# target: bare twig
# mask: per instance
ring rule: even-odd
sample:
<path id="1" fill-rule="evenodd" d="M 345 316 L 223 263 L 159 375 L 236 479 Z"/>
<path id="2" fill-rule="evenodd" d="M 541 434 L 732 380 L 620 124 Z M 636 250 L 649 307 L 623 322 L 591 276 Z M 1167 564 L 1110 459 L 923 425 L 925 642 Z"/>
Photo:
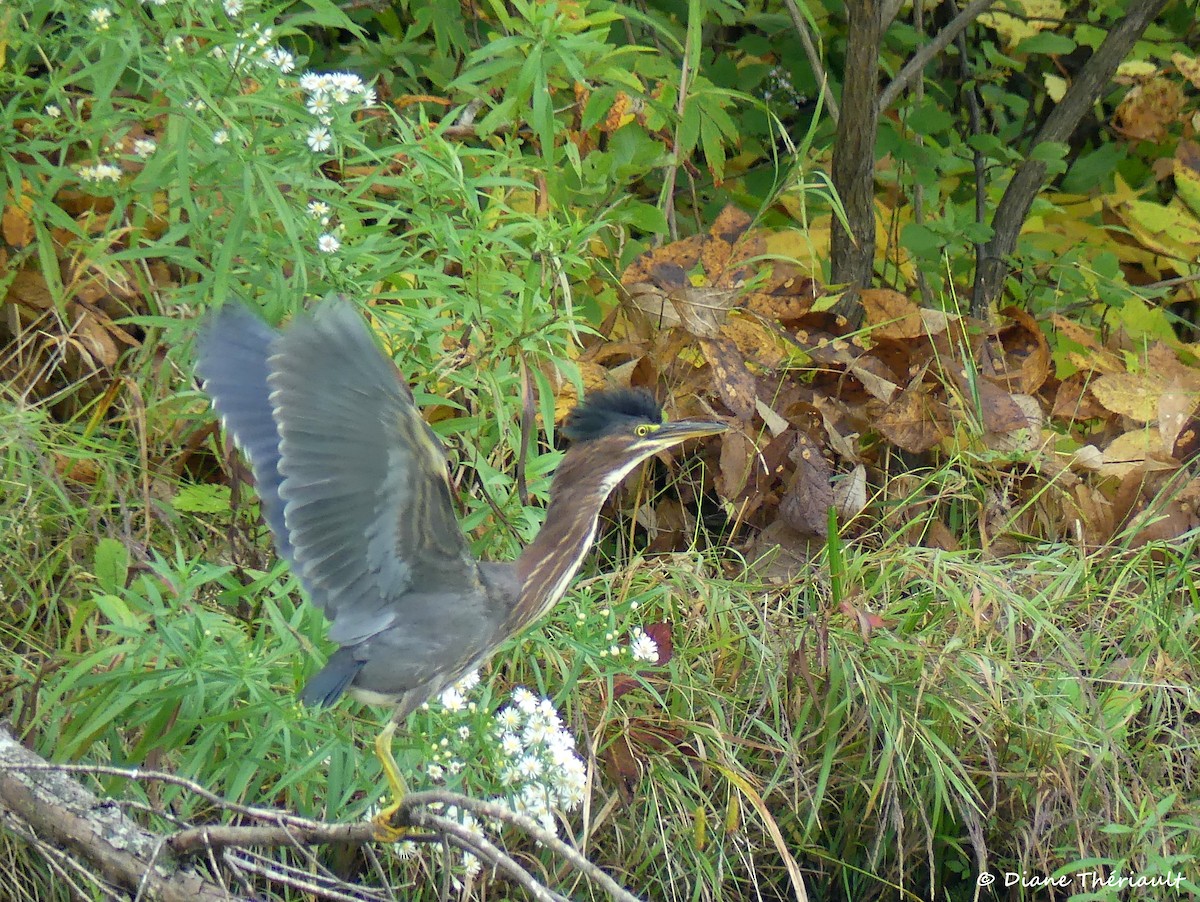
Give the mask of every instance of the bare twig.
<path id="1" fill-rule="evenodd" d="M 218 856 L 234 873 L 248 872 L 328 900 L 363 899 L 348 892 L 349 886 L 336 879 L 296 870 L 280 862 L 252 856 L 246 849 L 258 847 L 303 849 L 324 844 L 365 845 L 380 842 L 379 828 L 373 822 L 341 823 L 322 822 L 275 809 L 259 808 L 228 801 L 195 782 L 164 772 L 99 765 L 51 764 L 26 751 L 1 728 L 0 744 L 5 740 L 25 753 L 23 757 L 7 754 L 0 745 L 0 812 L 8 805 L 4 779 L 34 782 L 33 773 L 63 781 L 68 774 L 115 776 L 142 782 L 160 782 L 181 787 L 219 808 L 260 823 L 188 827 L 166 837 L 132 826 L 145 838 L 139 866 L 127 870 L 148 886 L 131 888 L 161 893 L 157 864 L 172 864 L 187 856 L 203 855 L 214 862 Z M 456 793 L 434 790 L 407 794 L 393 821 L 396 826 L 433 831 L 433 835 L 405 834 L 403 838 L 419 842 L 442 841 L 471 854 L 525 888 L 534 898 L 555 902 L 564 900 L 488 839 L 444 814 L 451 807 L 472 814 L 477 820 L 510 824 L 566 862 L 618 902 L 637 902 L 636 898 L 570 845 L 532 820 L 497 804 L 479 801 Z M 212 884 L 190 885 L 186 894 L 162 897 L 198 902 L 217 898 L 203 888 L 208 885 L 223 901 L 236 898 Z M 104 804 L 70 780 L 65 781 L 87 796 L 87 811 L 106 810 L 125 821 L 116 804 Z M 51 803 L 49 817 L 56 817 Z M 81 857 L 91 860 L 85 849 Z"/>
<path id="2" fill-rule="evenodd" d="M 823 101 L 835 126 L 839 118 L 839 107 L 837 102 L 829 88 L 829 79 L 807 23 L 794 0 L 784 0 L 791 19 L 823 97 Z"/>
<path id="3" fill-rule="evenodd" d="M 880 94 L 879 103 L 880 113 L 889 109 L 899 96 L 916 78 L 918 74 L 968 26 L 974 22 L 980 15 L 996 2 L 996 0 L 972 0 L 927 43 L 920 47 Z"/>
<path id="4" fill-rule="evenodd" d="M 0 821 L 19 835 L 37 837 L 36 849 L 52 846 L 70 856 L 58 863 L 87 864 L 75 870 L 87 873 L 91 880 L 146 897 L 172 902 L 236 902 L 237 897 L 205 876 L 161 855 L 162 837 L 145 830 L 125 817 L 118 807 L 106 803 L 68 777 L 63 768 L 49 764 L 24 747 L 4 728 L 0 728 Z"/>

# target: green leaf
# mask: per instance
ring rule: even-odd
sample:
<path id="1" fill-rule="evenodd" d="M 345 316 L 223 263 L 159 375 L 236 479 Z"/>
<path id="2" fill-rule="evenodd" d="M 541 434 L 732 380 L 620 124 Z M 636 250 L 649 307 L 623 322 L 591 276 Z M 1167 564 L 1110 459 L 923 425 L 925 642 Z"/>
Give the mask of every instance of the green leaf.
<path id="1" fill-rule="evenodd" d="M 940 257 L 945 245 L 944 239 L 927 226 L 922 224 L 910 223 L 903 227 L 901 235 L 901 244 L 916 256 L 927 259 L 935 259 Z"/>
<path id="2" fill-rule="evenodd" d="M 1030 159 L 1035 160 L 1049 164 L 1061 162 L 1070 148 L 1064 142 L 1053 142 L 1045 141 L 1036 145 L 1029 154 Z"/>
<path id="3" fill-rule="evenodd" d="M 665 234 L 668 230 L 668 225 L 665 215 L 658 207 L 641 201 L 634 200 L 626 203 L 621 210 L 624 218 L 629 224 L 638 229 L 649 234 Z"/>
<path id="4" fill-rule="evenodd" d="M 93 568 L 99 588 L 108 593 L 124 592 L 130 559 L 128 550 L 123 543 L 115 539 L 107 537 L 99 540 L 96 546 L 93 559 Z"/>
<path id="5" fill-rule="evenodd" d="M 213 484 L 201 484 L 197 485 L 185 485 L 177 492 L 171 502 L 171 507 L 180 512 L 213 514 L 227 512 L 231 505 L 231 494 L 228 486 Z"/>
<path id="6" fill-rule="evenodd" d="M 954 123 L 953 117 L 944 110 L 931 103 L 926 103 L 911 111 L 906 118 L 907 125 L 916 133 L 922 135 L 943 135 L 952 130 Z"/>
<path id="7" fill-rule="evenodd" d="M 701 122 L 701 138 L 707 163 L 715 178 L 719 181 L 723 179 L 726 156 L 721 131 L 710 117 L 704 117 Z"/>
<path id="8" fill-rule="evenodd" d="M 1048 31 L 1042 31 L 1018 43 L 1016 53 L 1031 54 L 1064 55 L 1073 52 L 1077 46 L 1075 41 L 1064 35 Z"/>
<path id="9" fill-rule="evenodd" d="M 141 633 L 145 631 L 146 625 L 144 619 L 138 616 L 120 596 L 114 594 L 94 595 L 93 600 L 100 613 L 113 625 L 122 628 L 114 632 L 123 633 L 130 631 Z"/>
<path id="10" fill-rule="evenodd" d="M 1128 157 L 1128 150 L 1124 143 L 1113 142 L 1104 144 L 1092 151 L 1081 154 L 1072 163 L 1062 181 L 1063 192 L 1086 195 L 1100 186 L 1111 188 L 1118 166 Z"/>
<path id="11" fill-rule="evenodd" d="M 690 155 L 695 148 L 700 135 L 701 115 L 699 106 L 694 100 L 685 104 L 684 112 L 680 122 L 677 137 L 680 153 L 685 156 Z"/>

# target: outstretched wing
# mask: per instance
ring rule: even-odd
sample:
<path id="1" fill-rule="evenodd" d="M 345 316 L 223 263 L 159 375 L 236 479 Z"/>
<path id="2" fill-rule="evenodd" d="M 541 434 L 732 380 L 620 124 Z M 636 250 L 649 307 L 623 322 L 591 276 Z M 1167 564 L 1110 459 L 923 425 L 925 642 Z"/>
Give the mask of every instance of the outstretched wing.
<path id="1" fill-rule="evenodd" d="M 295 554 L 288 537 L 284 516 L 284 503 L 279 493 L 282 477 L 279 471 L 279 439 L 270 402 L 268 356 L 278 333 L 240 304 L 226 304 L 203 325 L 198 340 L 198 356 L 196 368 L 213 403 L 235 443 L 247 457 L 253 470 L 263 515 L 273 535 L 279 555 L 295 566 Z"/>
<path id="2" fill-rule="evenodd" d="M 347 301 L 333 300 L 320 304 L 312 314 L 299 314 L 272 344 L 268 365 L 269 399 L 279 437 L 280 496 L 283 500 L 286 528 L 300 577 L 332 621 L 329 637 L 345 646 L 363 640 L 393 625 L 426 620 L 428 597 L 436 592 L 469 604 L 484 599 L 478 568 L 454 513 L 442 449 L 415 407 L 393 363 L 380 352 L 360 314 Z"/>
<path id="3" fill-rule="evenodd" d="M 484 599 L 479 572 L 454 513 L 441 446 L 416 409 L 393 363 L 380 352 L 362 318 L 348 301 L 330 300 L 297 317 L 280 333 L 237 304 L 226 305 L 201 332 L 197 368 L 217 410 L 252 464 L 264 513 L 281 555 L 291 563 L 312 600 L 332 621 L 329 637 L 343 645 L 355 644 L 393 625 L 426 621 L 431 613 L 423 609 L 432 590 L 463 601 L 467 607 Z"/>

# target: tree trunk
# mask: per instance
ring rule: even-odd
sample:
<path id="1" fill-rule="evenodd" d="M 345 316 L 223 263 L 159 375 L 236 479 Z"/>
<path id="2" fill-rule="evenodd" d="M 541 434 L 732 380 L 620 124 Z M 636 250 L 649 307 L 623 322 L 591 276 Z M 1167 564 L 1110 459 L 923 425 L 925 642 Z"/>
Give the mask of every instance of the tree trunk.
<path id="1" fill-rule="evenodd" d="M 878 57 L 883 25 L 882 0 L 849 0 L 846 7 L 848 16 L 848 44 L 841 102 L 841 110 L 833 153 L 832 181 L 845 210 L 849 232 L 835 214 L 833 221 L 831 243 L 831 281 L 856 289 L 869 285 L 873 271 L 875 245 L 874 184 L 874 157 L 879 111 Z M 837 309 L 855 327 L 861 323 L 862 311 L 852 293 Z"/>
<path id="2" fill-rule="evenodd" d="M 1044 142 L 1065 142 L 1111 80 L 1120 63 L 1157 14 L 1165 7 L 1167 0 L 1132 0 L 1123 19 L 1113 27 L 1104 41 L 1080 71 L 1063 98 L 1049 115 L 1033 142 L 1031 150 Z M 984 246 L 983 259 L 975 280 L 972 299 L 972 315 L 982 318 L 999 295 L 1009 271 L 1009 260 L 1032 203 L 1045 182 L 1046 164 L 1028 158 L 1019 168 L 1007 187 L 993 218 L 993 237 Z"/>

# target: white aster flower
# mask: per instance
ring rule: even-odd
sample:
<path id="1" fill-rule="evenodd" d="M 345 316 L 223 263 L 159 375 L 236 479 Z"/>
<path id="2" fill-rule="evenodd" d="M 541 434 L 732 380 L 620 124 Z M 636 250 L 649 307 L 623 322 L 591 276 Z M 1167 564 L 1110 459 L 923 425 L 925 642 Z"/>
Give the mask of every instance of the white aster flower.
<path id="1" fill-rule="evenodd" d="M 325 233 L 318 238 L 318 249 L 323 253 L 327 253 L 331 254 L 336 252 L 341 248 L 341 243 L 333 234 Z M 462 710 L 462 697 L 456 693 L 459 707 L 455 708 L 450 708 L 446 701 L 443 697 L 443 705 L 449 710 Z"/>
<path id="2" fill-rule="evenodd" d="M 657 663 L 659 659 L 659 647 L 652 637 L 640 629 L 635 629 L 631 635 L 630 650 L 632 658 L 636 661 L 647 663 Z"/>
<path id="3" fill-rule="evenodd" d="M 502 752 L 509 757 L 515 757 L 521 754 L 524 750 L 524 745 L 516 734 L 511 732 L 507 732 L 500 738 L 500 747 Z"/>
<path id="4" fill-rule="evenodd" d="M 294 57 L 289 52 L 277 47 L 269 47 L 263 54 L 263 58 L 264 62 L 279 69 L 282 73 L 287 74 L 294 70 L 295 66 Z"/>
<path id="5" fill-rule="evenodd" d="M 136 139 L 133 144 L 133 153 L 138 156 L 144 158 L 148 157 L 154 153 L 157 146 L 155 141 L 151 139 Z"/>
<path id="6" fill-rule="evenodd" d="M 451 712 L 458 712 L 466 709 L 466 699 L 456 686 L 451 686 L 442 692 L 439 699 L 444 709 Z M 332 235 L 326 234 L 319 237 L 318 246 L 323 252 L 332 253 L 340 247 L 340 242 Z"/>
<path id="7" fill-rule="evenodd" d="M 480 678 L 478 670 L 474 670 L 460 677 L 454 685 L 464 694 L 479 684 Z"/>
<path id="8" fill-rule="evenodd" d="M 85 181 L 97 183 L 104 181 L 119 181 L 122 172 L 117 166 L 107 163 L 98 163 L 82 166 L 77 170 L 79 177 Z"/>
<path id="9" fill-rule="evenodd" d="M 535 779 L 542 774 L 544 767 L 543 763 L 537 756 L 530 754 L 526 754 L 519 762 L 517 766 L 518 772 L 522 777 L 528 780 Z"/>
<path id="10" fill-rule="evenodd" d="M 232 18 L 236 17 L 243 12 L 244 6 L 243 0 L 224 0 L 223 7 L 226 15 Z"/>
<path id="11" fill-rule="evenodd" d="M 426 767 L 426 771 L 429 777 L 436 782 L 440 782 L 444 777 L 445 772 L 443 766 L 436 764 L 430 764 Z"/>
<path id="12" fill-rule="evenodd" d="M 519 727 L 522 719 L 520 713 L 516 707 L 511 705 L 505 707 L 494 716 L 497 724 L 502 730 L 509 731 L 513 730 Z"/>
<path id="13" fill-rule="evenodd" d="M 218 146 L 228 143 L 229 139 L 229 132 L 225 129 L 220 129 L 213 133 L 213 143 Z"/>
<path id="14" fill-rule="evenodd" d="M 339 72 L 332 75 L 331 80 L 334 87 L 341 90 L 354 93 L 361 93 L 366 87 L 359 76 L 353 73 L 345 72 Z"/>
<path id="15" fill-rule="evenodd" d="M 332 145 L 332 139 L 328 129 L 322 126 L 310 128 L 306 135 L 306 142 L 310 148 L 315 153 L 321 153 L 329 150 Z"/>
<path id="16" fill-rule="evenodd" d="M 512 701 L 521 713 L 528 715 L 533 713 L 537 706 L 538 700 L 529 690 L 523 687 L 518 687 L 512 691 Z"/>
<path id="17" fill-rule="evenodd" d="M 299 78 L 299 87 L 305 92 L 310 94 L 318 92 L 322 90 L 323 80 L 323 76 L 317 73 L 311 72 L 306 72 Z"/>
<path id="18" fill-rule="evenodd" d="M 62 113 L 62 111 L 60 107 L 54 104 L 50 104 L 45 107 L 45 114 L 52 119 L 56 119 L 60 117 Z"/>
<path id="19" fill-rule="evenodd" d="M 98 31 L 108 30 L 113 15 L 111 10 L 106 7 L 99 6 L 92 9 L 88 14 L 88 18 Z"/>
<path id="20" fill-rule="evenodd" d="M 541 746 L 554 731 L 544 723 L 536 719 L 531 719 L 522 732 L 522 739 L 528 747 Z"/>
<path id="21" fill-rule="evenodd" d="M 329 99 L 323 94 L 316 94 L 311 97 L 306 104 L 307 111 L 322 122 L 329 122 L 332 111 L 332 104 Z"/>

